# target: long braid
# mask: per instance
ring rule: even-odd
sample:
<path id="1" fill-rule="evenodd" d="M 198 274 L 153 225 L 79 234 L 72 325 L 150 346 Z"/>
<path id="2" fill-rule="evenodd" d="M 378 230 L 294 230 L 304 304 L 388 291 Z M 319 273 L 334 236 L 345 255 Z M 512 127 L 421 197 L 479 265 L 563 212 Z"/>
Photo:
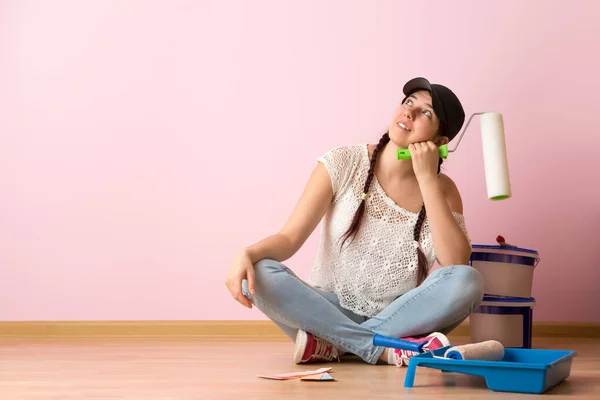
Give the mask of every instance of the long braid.
<path id="1" fill-rule="evenodd" d="M 424 281 L 427 276 L 428 272 L 428 264 L 425 256 L 419 245 L 417 248 L 418 263 L 417 280 L 417 287 Z M 420 238 L 420 234 L 424 220 L 425 220 L 426 210 L 425 205 L 423 205 L 419 213 L 417 221 L 415 225 L 414 232 L 414 240 L 418 243 Z"/>
<path id="2" fill-rule="evenodd" d="M 371 157 L 370 162 L 370 166 L 363 190 L 363 193 L 368 193 L 371 184 L 374 176 L 374 171 L 378 154 L 383 147 L 390 141 L 389 134 L 387 133 L 381 137 L 379 142 L 375 148 Z M 365 198 L 362 203 L 364 204 Z"/>
<path id="3" fill-rule="evenodd" d="M 374 175 L 374 171 L 376 164 L 378 154 L 380 151 L 390 140 L 388 131 L 380 139 L 372 154 L 370 161 L 370 165 L 366 181 L 365 182 L 363 190 L 363 194 L 368 194 Z M 367 198 L 365 196 L 362 200 L 355 214 L 352 222 L 349 228 L 343 237 L 342 246 L 343 246 L 347 239 L 355 234 L 359 227 L 366 205 Z"/>

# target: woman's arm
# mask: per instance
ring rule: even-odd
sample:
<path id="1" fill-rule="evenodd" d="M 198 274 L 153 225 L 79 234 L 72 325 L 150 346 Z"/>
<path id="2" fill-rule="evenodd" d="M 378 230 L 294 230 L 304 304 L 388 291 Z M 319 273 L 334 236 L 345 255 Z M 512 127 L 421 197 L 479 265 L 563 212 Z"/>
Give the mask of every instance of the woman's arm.
<path id="1" fill-rule="evenodd" d="M 456 186 L 452 180 L 444 174 L 440 174 L 439 177 L 425 180 L 421 184 L 421 190 L 432 235 L 433 244 L 436 255 L 439 262 L 442 266 L 455 265 L 464 265 L 468 263 L 471 252 L 471 246 L 466 236 L 451 213 L 456 212 L 462 214 L 463 210 L 461 196 Z"/>
<path id="2" fill-rule="evenodd" d="M 248 308 L 252 308 L 252 302 L 242 294 L 242 279 L 247 279 L 249 292 L 254 294 L 255 286 L 255 277 L 253 265 L 264 258 L 273 259 L 281 262 L 291 257 L 297 252 L 316 227 L 326 212 L 333 197 L 332 181 L 328 172 L 323 164 L 319 163 L 312 173 L 303 193 L 293 211 L 283 227 L 278 233 L 269 236 L 237 253 L 229 269 L 226 280 L 226 285 L 235 299 Z"/>
<path id="3" fill-rule="evenodd" d="M 300 249 L 319 223 L 330 205 L 333 195 L 331 178 L 325 167 L 320 161 L 313 171 L 307 183 L 303 192 L 290 216 L 280 231 L 246 248 L 245 250 L 253 263 L 266 258 L 282 262 L 290 258 Z"/>

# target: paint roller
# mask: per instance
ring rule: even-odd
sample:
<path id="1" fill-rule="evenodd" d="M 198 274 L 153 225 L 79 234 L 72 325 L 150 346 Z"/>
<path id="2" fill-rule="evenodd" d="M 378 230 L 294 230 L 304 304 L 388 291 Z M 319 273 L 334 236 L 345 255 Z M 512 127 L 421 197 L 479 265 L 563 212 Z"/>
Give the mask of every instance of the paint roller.
<path id="1" fill-rule="evenodd" d="M 500 200 L 512 197 L 508 167 L 505 141 L 503 117 L 501 113 L 495 112 L 478 112 L 471 115 L 461 133 L 458 139 L 456 146 L 452 149 L 448 149 L 448 145 L 439 146 L 438 150 L 440 157 L 446 159 L 449 153 L 456 151 L 464 134 L 472 119 L 476 115 L 480 115 L 480 123 L 485 175 L 488 197 L 490 200 Z M 410 149 L 398 149 L 397 154 L 397 159 L 402 160 L 411 159 Z"/>
<path id="2" fill-rule="evenodd" d="M 504 359 L 504 346 L 499 342 L 495 340 L 488 340 L 486 341 L 456 346 L 447 346 L 443 348 L 443 356 L 435 355 L 431 354 L 435 358 L 443 358 L 453 360 L 473 360 L 500 361 Z M 394 338 L 376 334 L 373 339 L 373 344 L 377 346 L 396 348 L 413 351 L 418 353 L 432 352 L 424 347 L 428 340 L 418 341 L 409 341 L 397 338 Z"/>
<path id="3" fill-rule="evenodd" d="M 500 342 L 493 340 L 489 340 L 481 342 L 449 347 L 444 354 L 444 358 L 459 360 L 474 360 L 497 361 L 503 360 L 504 356 L 504 347 Z"/>

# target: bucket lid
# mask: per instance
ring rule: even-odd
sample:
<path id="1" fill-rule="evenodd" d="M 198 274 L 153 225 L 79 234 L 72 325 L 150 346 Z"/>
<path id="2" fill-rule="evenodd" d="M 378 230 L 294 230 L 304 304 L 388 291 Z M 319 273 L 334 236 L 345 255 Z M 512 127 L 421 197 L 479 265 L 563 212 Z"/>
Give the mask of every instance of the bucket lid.
<path id="1" fill-rule="evenodd" d="M 487 294 L 484 294 L 483 301 L 490 301 L 501 302 L 514 303 L 533 302 L 537 301 L 533 297 L 525 298 L 519 297 L 503 296 Z"/>
<path id="2" fill-rule="evenodd" d="M 532 297 L 528 298 L 511 297 L 505 296 L 487 295 L 485 294 L 480 306 L 486 306 L 509 307 L 528 307 L 533 308 L 536 304 L 535 298 Z"/>
<path id="3" fill-rule="evenodd" d="M 493 245 L 473 244 L 472 249 L 495 250 L 503 250 L 510 251 L 523 252 L 531 254 L 537 256 L 538 252 L 535 250 L 517 247 L 515 246 L 507 246 Z"/>

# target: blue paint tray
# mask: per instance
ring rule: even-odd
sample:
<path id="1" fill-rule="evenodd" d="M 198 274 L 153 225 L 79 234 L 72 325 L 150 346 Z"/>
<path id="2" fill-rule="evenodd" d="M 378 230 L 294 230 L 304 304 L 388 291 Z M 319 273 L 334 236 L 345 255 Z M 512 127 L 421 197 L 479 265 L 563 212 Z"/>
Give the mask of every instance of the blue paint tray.
<path id="1" fill-rule="evenodd" d="M 542 393 L 562 382 L 570 375 L 572 360 L 576 356 L 576 351 L 517 348 L 504 348 L 504 358 L 500 361 L 460 360 L 443 357 L 445 353 L 452 345 L 440 348 L 431 352 L 423 349 L 427 340 L 417 342 L 394 338 L 376 334 L 373 340 L 374 345 L 415 351 L 420 354 L 412 356 L 409 360 L 404 386 L 413 387 L 417 367 L 423 367 L 442 370 L 444 372 L 454 372 L 484 377 L 488 388 L 492 390 L 501 392 Z"/>
<path id="2" fill-rule="evenodd" d="M 484 377 L 488 388 L 494 391 L 505 392 L 533 393 L 537 394 L 542 393 L 562 382 L 570 375 L 572 360 L 576 356 L 576 351 L 562 350 L 528 349 L 514 348 L 505 348 L 504 358 L 499 361 L 458 360 L 443 358 L 437 358 L 433 356 L 442 357 L 446 350 L 454 346 L 447 346 L 434 351 L 415 355 L 410 358 L 404 385 L 406 387 L 413 387 L 417 367 L 423 367 L 437 369 L 447 372 L 454 372 Z"/>

